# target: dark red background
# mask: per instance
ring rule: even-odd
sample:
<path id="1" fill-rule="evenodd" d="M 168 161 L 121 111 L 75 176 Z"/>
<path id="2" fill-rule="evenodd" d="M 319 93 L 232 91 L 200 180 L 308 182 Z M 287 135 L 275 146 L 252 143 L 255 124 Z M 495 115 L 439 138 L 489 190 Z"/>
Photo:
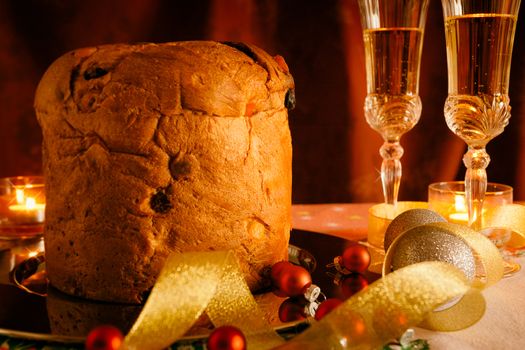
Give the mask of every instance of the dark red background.
<path id="1" fill-rule="evenodd" d="M 378 154 L 381 138 L 366 125 L 362 108 L 365 92 L 364 54 L 359 17 L 355 0 L 205 0 L 197 1 L 143 0 L 83 1 L 53 0 L 0 0 L 0 177 L 41 173 L 41 135 L 32 107 L 34 92 L 41 76 L 54 59 L 72 49 L 101 44 L 121 42 L 156 42 L 211 39 L 252 42 L 274 55 L 278 53 L 285 57 L 296 80 L 298 106 L 289 116 L 294 148 L 294 179 L 293 198 L 295 203 L 382 201 L 379 178 L 380 158 Z M 443 115 L 447 86 L 445 48 L 442 14 L 439 0 L 431 0 L 424 43 L 420 90 L 423 106 L 423 114 L 417 126 L 401 139 L 405 150 L 400 200 L 425 200 L 428 183 L 436 181 L 462 179 L 464 172 L 461 160 L 465 145 L 447 129 Z M 504 133 L 489 144 L 488 149 L 492 159 L 488 169 L 489 180 L 514 186 L 516 199 L 525 199 L 525 12 L 522 6 L 516 34 L 512 68 L 511 90 L 512 119 Z"/>

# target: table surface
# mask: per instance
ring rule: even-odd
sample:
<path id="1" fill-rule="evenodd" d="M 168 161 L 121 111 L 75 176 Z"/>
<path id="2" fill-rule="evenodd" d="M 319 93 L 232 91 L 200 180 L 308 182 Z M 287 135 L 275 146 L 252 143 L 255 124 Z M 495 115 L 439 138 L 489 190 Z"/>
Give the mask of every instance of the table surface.
<path id="1" fill-rule="evenodd" d="M 442 333 L 416 328 L 416 337 L 427 339 L 432 349 L 525 349 L 525 278 L 525 272 L 522 270 L 510 277 L 505 278 L 496 284 L 483 291 L 487 306 L 485 315 L 478 323 L 462 331 Z M 372 204 L 368 203 L 359 204 L 325 204 L 293 205 L 292 210 L 292 225 L 297 231 L 293 232 L 291 240 L 297 245 L 309 250 L 318 259 L 319 266 L 323 266 L 336 252 L 340 251 L 346 240 L 366 240 L 368 210 Z M 0 349 L 19 349 L 19 347 L 6 347 L 5 338 L 0 337 Z M 314 283 L 321 279 L 326 279 L 326 272 L 314 275 Z M 325 236 L 310 234 L 301 230 L 323 233 Z M 317 284 L 334 285 L 329 281 L 323 281 Z M 518 263 L 525 264 L 525 258 L 519 258 Z"/>

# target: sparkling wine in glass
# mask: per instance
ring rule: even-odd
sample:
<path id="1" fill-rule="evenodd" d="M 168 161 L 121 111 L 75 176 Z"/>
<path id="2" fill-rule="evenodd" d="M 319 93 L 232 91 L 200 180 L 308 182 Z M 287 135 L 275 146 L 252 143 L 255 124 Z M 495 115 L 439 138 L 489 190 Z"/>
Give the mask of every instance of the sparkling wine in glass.
<path id="1" fill-rule="evenodd" d="M 509 121 L 511 108 L 508 93 L 512 49 L 520 0 L 442 0 L 445 24 L 448 71 L 448 94 L 444 110 L 447 126 L 468 145 L 468 151 L 464 156 L 463 161 L 467 169 L 465 177 L 465 188 L 470 227 L 481 229 L 481 214 L 487 183 L 486 168 L 491 160 L 485 149 L 488 142 L 502 132 Z"/>
<path id="2" fill-rule="evenodd" d="M 380 154 L 383 159 L 381 169 L 381 178 L 385 203 L 396 205 L 402 171 L 400 159 L 403 154 L 403 149 L 400 144 L 400 137 L 415 126 L 421 116 L 421 101 L 419 95 L 419 75 L 424 29 L 428 4 L 428 0 L 358 0 L 360 9 L 365 48 L 367 87 L 367 96 L 364 103 L 365 117 L 370 126 L 382 136 L 384 142 L 380 149 Z"/>

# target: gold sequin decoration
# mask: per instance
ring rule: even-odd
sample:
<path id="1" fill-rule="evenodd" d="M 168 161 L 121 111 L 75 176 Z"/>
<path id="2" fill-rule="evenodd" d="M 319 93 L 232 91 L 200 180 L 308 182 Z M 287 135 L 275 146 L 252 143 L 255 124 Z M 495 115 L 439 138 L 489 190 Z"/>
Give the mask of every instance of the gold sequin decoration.
<path id="1" fill-rule="evenodd" d="M 141 314 L 125 339 L 125 349 L 164 349 L 183 336 L 204 310 L 217 327 L 225 324 L 237 326 L 244 332 L 250 349 L 268 349 L 279 348 L 290 349 L 349 348 L 370 348 L 382 344 L 391 338 L 400 336 L 407 328 L 419 324 L 430 311 L 453 297 L 466 294 L 470 289 L 468 282 L 462 272 L 442 262 L 426 262 L 412 265 L 396 271 L 370 285 L 367 289 L 355 295 L 321 321 L 313 324 L 305 333 L 286 343 L 275 333 L 263 318 L 241 274 L 234 254 L 230 252 L 209 252 L 176 254 L 169 256 Z"/>
<path id="2" fill-rule="evenodd" d="M 418 226 L 410 229 L 405 232 L 396 239 L 391 246 L 392 248 L 386 256 L 383 267 L 384 274 L 389 272 L 406 266 L 425 261 L 440 261 L 449 263 L 463 271 L 469 280 L 473 280 L 476 273 L 476 260 L 471 247 L 462 239 L 448 230 L 428 224 Z"/>
<path id="3" fill-rule="evenodd" d="M 463 271 L 471 282 L 473 288 L 469 292 L 453 301 L 449 301 L 447 305 L 428 314 L 425 320 L 420 326 L 426 328 L 439 331 L 452 331 L 464 329 L 475 323 L 483 316 L 485 309 L 485 302 L 481 294 L 481 290 L 499 281 L 503 275 L 503 262 L 500 252 L 488 238 L 466 226 L 447 222 L 436 222 L 413 228 L 399 235 L 392 244 L 386 254 L 383 274 L 389 274 L 391 267 L 395 267 L 392 262 L 400 258 L 412 261 L 431 260 L 445 261 L 454 264 Z M 448 252 L 454 252 L 455 257 L 454 262 L 449 261 Z M 408 237 L 416 232 L 423 240 Z M 438 254 L 441 249 L 446 249 L 448 254 Z M 472 257 L 476 257 L 476 262 L 472 261 Z M 475 273 L 471 272 L 475 267 Z M 423 245 L 422 242 L 429 242 Z"/>
<path id="4" fill-rule="evenodd" d="M 483 289 L 492 285 L 499 281 L 503 276 L 503 259 L 498 249 L 487 237 L 466 226 L 452 223 L 433 223 L 436 227 L 440 227 L 457 236 L 464 240 L 472 249 L 478 259 L 482 270 L 477 273 L 473 286 L 479 289 Z"/>
<path id="5" fill-rule="evenodd" d="M 218 252 L 198 252 L 170 255 L 139 317 L 126 337 L 124 343 L 125 349 L 164 349 L 183 336 L 205 310 L 216 326 L 225 325 L 235 325 L 243 330 L 251 349 L 266 349 L 284 342 L 264 320 L 260 311 L 241 274 L 235 254 L 231 252 L 220 251 Z"/>

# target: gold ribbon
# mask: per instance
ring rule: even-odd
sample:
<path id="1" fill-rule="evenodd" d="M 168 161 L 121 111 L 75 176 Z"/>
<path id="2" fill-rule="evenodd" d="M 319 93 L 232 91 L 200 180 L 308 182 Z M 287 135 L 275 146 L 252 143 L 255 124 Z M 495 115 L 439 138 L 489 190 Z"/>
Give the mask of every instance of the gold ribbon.
<path id="1" fill-rule="evenodd" d="M 462 225 L 444 222 L 425 224 L 425 226 L 436 227 L 465 241 L 472 250 L 477 260 L 477 273 L 472 283 L 472 289 L 454 304 L 444 310 L 430 312 L 420 327 L 440 331 L 453 331 L 466 328 L 477 322 L 483 316 L 485 309 L 485 302 L 481 294 L 481 290 L 495 284 L 503 277 L 504 268 L 504 262 L 498 249 L 486 236 L 467 227 Z M 525 244 L 525 206 L 512 204 L 490 209 L 485 213 L 482 232 L 494 229 L 499 229 L 511 231 L 511 238 L 505 245 L 515 248 L 523 248 Z M 403 232 L 396 239 L 387 251 L 385 258 L 385 267 L 389 266 L 392 256 L 395 251 L 395 243 L 403 236 Z"/>
<path id="2" fill-rule="evenodd" d="M 169 256 L 141 313 L 125 339 L 124 349 L 162 349 L 168 347 L 185 334 L 205 310 L 215 326 L 232 325 L 242 329 L 251 349 L 265 349 L 276 346 L 283 342 L 264 319 L 247 285 L 242 277 L 235 254 L 231 252 L 196 252 L 180 254 L 173 254 Z"/>
<path id="3" fill-rule="evenodd" d="M 242 276 L 234 254 L 230 252 L 195 253 L 173 254 L 168 258 L 141 314 L 125 339 L 124 345 L 126 349 L 164 349 L 183 336 L 204 310 L 216 326 L 232 325 L 241 329 L 245 335 L 250 349 L 271 349 L 276 347 L 286 349 L 350 348 L 373 347 L 401 335 L 407 328 L 419 324 L 428 312 L 451 298 L 467 293 L 471 288 L 462 273 L 450 265 L 438 262 L 425 262 L 401 269 L 372 284 L 364 291 L 354 296 L 320 322 L 314 324 L 305 333 L 286 343 L 272 329 L 262 315 Z M 359 333 L 355 327 L 361 327 Z"/>
<path id="4" fill-rule="evenodd" d="M 304 332 L 282 346 L 278 349 L 368 349 L 380 347 L 388 341 L 401 335 L 408 328 L 421 323 L 429 312 L 450 299 L 469 293 L 471 289 L 463 273 L 448 264 L 440 262 L 424 262 L 405 267 L 385 276 L 348 300 L 317 323 Z M 359 331 L 355 329 L 355 324 L 365 326 Z"/>
<path id="5" fill-rule="evenodd" d="M 418 326 L 425 328 L 440 331 L 452 331 L 464 329 L 474 324 L 483 316 L 485 309 L 485 301 L 481 294 L 481 290 L 489 286 L 494 284 L 502 278 L 503 274 L 503 261 L 499 251 L 490 240 L 481 234 L 465 226 L 444 222 L 437 222 L 424 225 L 421 227 L 434 228 L 438 228 L 443 233 L 453 235 L 464 241 L 470 248 L 477 260 L 476 275 L 471 283 L 472 289 L 467 293 L 457 300 L 454 304 L 439 311 L 433 311 L 428 314 L 423 323 Z M 394 253 L 396 255 L 397 244 L 409 230 L 398 236 L 390 246 L 385 257 L 383 273 L 388 275 Z"/>
<path id="6" fill-rule="evenodd" d="M 390 273 L 349 299 L 322 320 L 313 324 L 309 329 L 290 341 L 284 342 L 264 319 L 242 276 L 236 257 L 233 252 L 201 252 L 174 254 L 169 256 L 141 314 L 124 340 L 125 349 L 162 349 L 168 347 L 185 334 L 205 310 L 215 326 L 232 325 L 241 329 L 245 335 L 250 349 L 317 349 L 321 348 L 340 349 L 368 349 L 380 346 L 391 339 L 399 337 L 407 328 L 419 325 L 436 330 L 454 330 L 468 327 L 482 317 L 485 309 L 485 302 L 481 293 L 482 289 L 497 282 L 502 276 L 502 259 L 496 247 L 485 237 L 469 228 L 447 223 L 433 223 L 438 227 L 459 237 L 468 243 L 479 260 L 483 273 L 477 276 L 471 285 L 462 272 L 451 265 L 441 262 L 424 262 L 408 266 Z M 525 246 L 525 220 L 525 207 L 512 205 L 503 207 L 488 218 L 485 226 L 510 228 L 514 233 L 511 241 L 516 246 Z M 433 311 L 439 306 L 455 298 L 460 300 L 455 304 L 441 311 Z"/>

